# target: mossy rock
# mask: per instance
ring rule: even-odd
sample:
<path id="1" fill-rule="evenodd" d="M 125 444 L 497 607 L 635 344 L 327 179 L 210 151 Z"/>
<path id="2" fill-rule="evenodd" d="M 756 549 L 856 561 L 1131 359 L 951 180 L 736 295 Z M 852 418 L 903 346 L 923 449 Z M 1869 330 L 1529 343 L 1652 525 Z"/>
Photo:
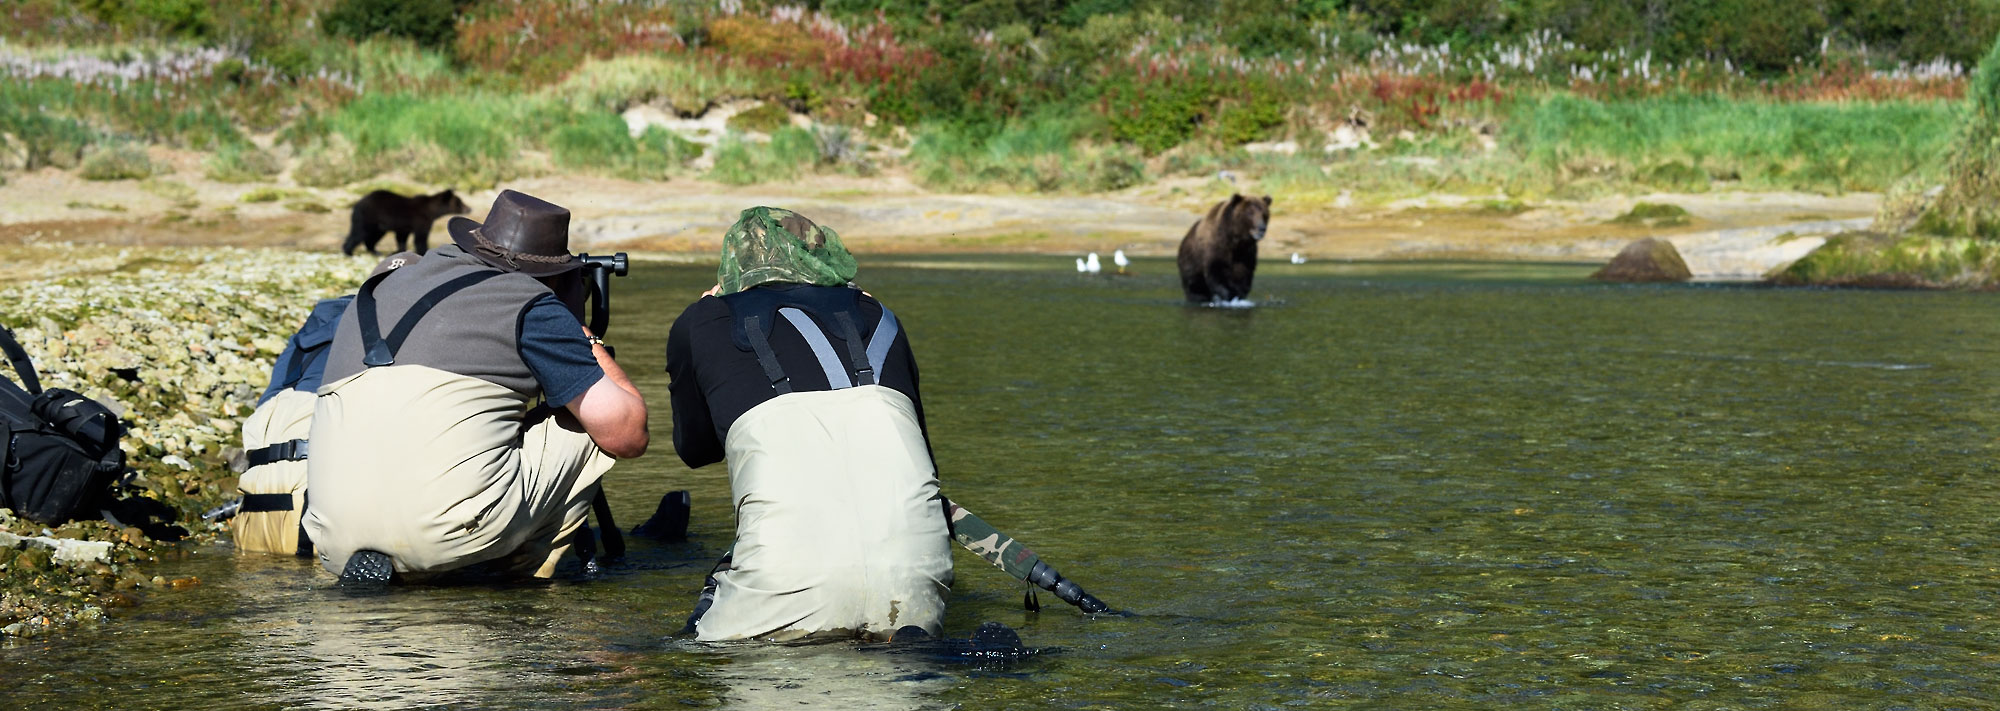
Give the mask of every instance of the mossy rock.
<path id="1" fill-rule="evenodd" d="M 1613 224 L 1638 225 L 1652 227 L 1667 227 L 1687 225 L 1691 221 L 1691 216 L 1685 209 L 1673 204 L 1639 202 L 1628 212 L 1612 220 Z"/>
<path id="2" fill-rule="evenodd" d="M 1629 244 L 1603 268 L 1591 275 L 1593 280 L 1623 283 L 1684 282 L 1692 279 L 1692 272 L 1671 242 L 1655 238 L 1645 238 Z"/>
<path id="3" fill-rule="evenodd" d="M 2000 286 L 2000 242 L 1974 238 L 1921 235 L 1893 235 L 1876 232 L 1859 231 L 1834 235 L 1818 248 L 1792 264 L 1770 274 L 1766 281 L 1775 285 L 1880 288 L 1955 289 L 1989 290 Z"/>
<path id="4" fill-rule="evenodd" d="M 736 114 L 730 117 L 727 123 L 728 127 L 739 131 L 772 134 L 785 127 L 790 126 L 790 113 L 781 103 L 768 102 Z"/>

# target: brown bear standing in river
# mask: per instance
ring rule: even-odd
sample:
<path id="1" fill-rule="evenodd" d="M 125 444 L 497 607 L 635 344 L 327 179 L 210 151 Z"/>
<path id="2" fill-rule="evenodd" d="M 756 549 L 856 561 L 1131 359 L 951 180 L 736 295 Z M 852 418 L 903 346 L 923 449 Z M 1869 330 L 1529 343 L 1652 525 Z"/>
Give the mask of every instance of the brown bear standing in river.
<path id="1" fill-rule="evenodd" d="M 1214 206 L 1202 219 L 1193 225 L 1179 246 L 1177 261 L 1186 298 L 1191 303 L 1206 303 L 1248 299 L 1256 262 L 1257 243 L 1266 235 L 1272 197 L 1250 198 L 1235 193 L 1231 198 Z"/>
<path id="2" fill-rule="evenodd" d="M 357 248 L 365 245 L 370 254 L 377 254 L 376 246 L 387 232 L 395 232 L 397 251 L 403 251 L 414 235 L 414 251 L 419 254 L 427 252 L 429 232 L 435 220 L 446 215 L 468 213 L 470 208 L 449 189 L 439 193 L 409 197 L 385 190 L 373 191 L 359 200 L 353 207 L 349 232 L 343 245 L 343 252 L 351 256 Z"/>

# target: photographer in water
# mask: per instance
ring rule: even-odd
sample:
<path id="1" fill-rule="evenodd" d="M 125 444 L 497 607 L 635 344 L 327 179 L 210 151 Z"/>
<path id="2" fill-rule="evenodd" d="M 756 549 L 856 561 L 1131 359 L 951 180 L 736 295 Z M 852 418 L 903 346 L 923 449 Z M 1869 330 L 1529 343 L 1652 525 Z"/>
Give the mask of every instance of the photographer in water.
<path id="1" fill-rule="evenodd" d="M 489 562 L 501 571 L 548 577 L 584 520 L 612 458 L 638 457 L 648 448 L 647 409 L 634 385 L 576 315 L 584 302 L 583 261 L 567 251 L 569 210 L 515 191 L 502 191 L 483 224 L 456 217 L 447 225 L 454 244 L 433 250 L 416 263 L 368 280 L 344 314 L 332 343 L 313 417 L 305 523 L 323 566 L 353 583 L 385 583 L 395 574 L 430 574 Z"/>
<path id="2" fill-rule="evenodd" d="M 834 232 L 787 210 L 757 207 L 743 211 L 725 237 L 717 287 L 684 311 L 671 327 L 667 347 L 676 452 L 690 468 L 726 460 L 738 520 L 733 553 L 720 564 L 689 623 L 702 640 L 842 635 L 883 639 L 909 625 L 937 635 L 952 574 L 947 525 L 925 430 L 917 372 L 907 338 L 889 309 L 851 285 L 857 266 Z"/>

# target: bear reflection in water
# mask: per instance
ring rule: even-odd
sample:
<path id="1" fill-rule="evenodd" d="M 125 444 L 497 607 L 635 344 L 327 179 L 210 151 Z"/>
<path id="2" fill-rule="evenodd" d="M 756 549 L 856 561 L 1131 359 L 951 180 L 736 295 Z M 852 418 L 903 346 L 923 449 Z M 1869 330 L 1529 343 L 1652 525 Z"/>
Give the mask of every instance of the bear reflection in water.
<path id="1" fill-rule="evenodd" d="M 1204 217 L 1193 225 L 1180 243 L 1177 260 L 1185 297 L 1189 303 L 1241 308 L 1254 305 L 1248 301 L 1257 260 L 1257 243 L 1265 236 L 1270 214 L 1271 196 L 1256 198 L 1234 193 L 1230 198 L 1212 207 Z"/>

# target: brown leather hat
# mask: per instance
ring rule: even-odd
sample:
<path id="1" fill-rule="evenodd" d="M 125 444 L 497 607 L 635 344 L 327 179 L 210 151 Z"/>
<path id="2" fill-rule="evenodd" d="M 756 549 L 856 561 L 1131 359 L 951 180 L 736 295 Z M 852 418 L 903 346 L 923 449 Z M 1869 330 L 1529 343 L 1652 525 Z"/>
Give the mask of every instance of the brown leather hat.
<path id="1" fill-rule="evenodd" d="M 550 276 L 581 268 L 585 264 L 567 251 L 567 242 L 570 213 L 567 209 L 516 191 L 504 190 L 497 196 L 483 224 L 464 217 L 454 217 L 448 224 L 448 231 L 455 243 L 468 253 L 497 268 L 538 277 Z"/>

